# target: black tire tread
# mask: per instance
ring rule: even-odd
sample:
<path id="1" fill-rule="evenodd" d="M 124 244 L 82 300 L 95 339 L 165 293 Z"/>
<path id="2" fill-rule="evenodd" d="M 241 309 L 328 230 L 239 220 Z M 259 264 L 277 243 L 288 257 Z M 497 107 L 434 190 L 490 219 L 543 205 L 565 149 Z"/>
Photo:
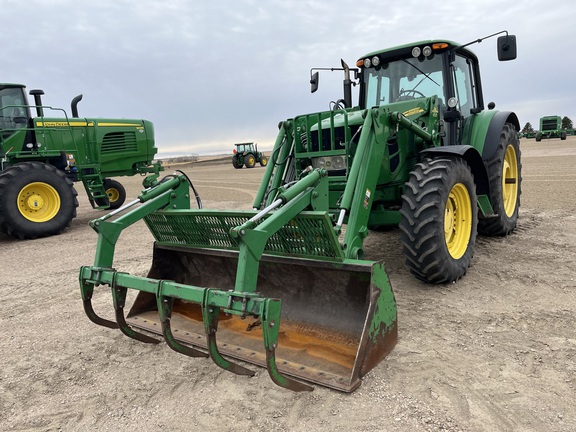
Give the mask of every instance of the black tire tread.
<path id="1" fill-rule="evenodd" d="M 490 191 L 490 199 L 494 212 L 498 215 L 495 217 L 480 219 L 478 223 L 478 232 L 483 235 L 490 236 L 506 236 L 513 232 L 517 225 L 518 213 L 520 205 L 521 185 L 522 178 L 521 175 L 521 152 L 515 128 L 512 124 L 506 123 L 504 126 L 499 138 L 499 144 L 493 157 L 486 162 Z M 502 184 L 502 167 L 506 150 L 509 145 L 513 145 L 516 152 L 518 167 L 518 195 L 516 207 L 514 214 L 510 217 L 507 216 L 503 207 Z"/>
<path id="2" fill-rule="evenodd" d="M 476 237 L 477 210 L 475 189 L 473 177 L 466 162 L 460 158 L 439 157 L 431 159 L 429 158 L 417 164 L 411 174 L 402 198 L 402 219 L 399 227 L 401 231 L 400 238 L 402 243 L 406 266 L 415 277 L 426 282 L 437 284 L 453 282 L 465 274 L 472 258 Z M 466 252 L 460 259 L 454 260 L 446 248 L 443 224 L 446 199 L 451 189 L 456 182 L 462 182 L 466 184 L 471 195 L 473 216 L 472 231 Z"/>
<path id="3" fill-rule="evenodd" d="M 65 173 L 53 166 L 39 161 L 33 161 L 29 162 L 23 162 L 10 167 L 0 173 L 0 203 L 2 203 L 5 195 L 14 190 L 13 183 L 34 170 L 43 171 L 47 171 L 57 176 L 70 190 L 72 198 L 72 209 L 69 208 L 68 214 L 63 214 L 59 217 L 60 221 L 56 224 L 47 222 L 42 224 L 44 228 L 40 230 L 29 230 L 23 225 L 14 220 L 10 215 L 10 209 L 5 207 L 0 209 L 0 230 L 12 237 L 21 240 L 37 238 L 60 234 L 71 223 L 72 219 L 76 217 L 78 204 L 77 193 L 72 181 L 67 177 Z M 63 207 L 68 207 L 67 203 L 63 203 Z"/>

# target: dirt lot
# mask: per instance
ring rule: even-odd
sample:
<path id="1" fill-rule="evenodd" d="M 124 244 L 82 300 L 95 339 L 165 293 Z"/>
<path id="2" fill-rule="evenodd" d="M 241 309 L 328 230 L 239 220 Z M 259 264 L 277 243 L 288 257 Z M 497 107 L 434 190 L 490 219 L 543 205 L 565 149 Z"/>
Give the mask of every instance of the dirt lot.
<path id="1" fill-rule="evenodd" d="M 174 352 L 164 344 L 152 346 L 133 341 L 119 332 L 94 325 L 84 315 L 77 281 L 79 266 L 93 263 L 96 236 L 87 223 L 102 214 L 91 208 L 82 191 L 78 217 L 62 236 L 20 243 L 0 236 L 1 287 L 0 326 L 0 430 L 26 431 L 207 431 L 350 431 L 421 431 L 436 430 L 465 431 L 576 431 L 576 328 L 575 324 L 576 304 L 576 140 L 523 141 L 523 193 L 519 227 L 510 238 L 479 238 L 471 269 L 462 281 L 446 286 L 428 286 L 413 279 L 403 267 L 398 232 L 371 233 L 367 240 L 368 259 L 384 258 L 395 291 L 399 314 L 399 343 L 390 356 L 366 377 L 361 389 L 350 395 L 318 387 L 312 393 L 296 394 L 275 386 L 262 368 L 254 378 L 237 376 L 219 369 L 207 359 L 192 359 Z M 202 196 L 205 208 L 249 208 L 264 169 L 236 170 L 230 165 L 196 165 L 186 170 Z M 147 274 L 153 239 L 144 225 L 134 225 L 122 235 L 116 257 L 115 268 L 143 276 Z M 112 317 L 111 297 L 103 293 L 95 298 L 95 307 Z M 130 200 L 138 194 L 140 178 L 126 180 Z"/>

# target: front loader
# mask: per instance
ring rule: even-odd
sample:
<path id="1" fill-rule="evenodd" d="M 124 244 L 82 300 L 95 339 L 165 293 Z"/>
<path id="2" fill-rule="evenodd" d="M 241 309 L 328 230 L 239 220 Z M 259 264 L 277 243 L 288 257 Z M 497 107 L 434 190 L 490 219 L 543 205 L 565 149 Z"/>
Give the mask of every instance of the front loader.
<path id="1" fill-rule="evenodd" d="M 364 259 L 363 242 L 371 230 L 399 225 L 407 268 L 419 279 L 432 283 L 448 283 L 463 277 L 471 261 L 477 232 L 489 235 L 506 235 L 516 227 L 520 194 L 521 168 L 517 134 L 519 126 L 515 113 L 484 109 L 477 58 L 464 46 L 445 40 L 420 42 L 375 52 L 361 58 L 354 69 L 341 62 L 344 75 L 344 98 L 335 102 L 330 111 L 303 115 L 281 122 L 276 142 L 251 211 L 191 209 L 188 178 L 175 174 L 146 190 L 131 204 L 90 223 L 99 235 L 94 265 L 82 267 L 79 278 L 85 312 L 94 323 L 120 330 L 130 338 L 156 344 L 159 334 L 173 350 L 194 357 L 210 357 L 218 366 L 241 375 L 255 374 L 235 359 L 266 367 L 274 383 L 295 391 L 311 390 L 310 382 L 350 393 L 360 385 L 363 377 L 392 350 L 397 340 L 397 311 L 393 292 L 383 262 Z M 114 248 L 123 229 L 143 219 L 156 240 L 150 272 L 146 277 L 133 276 L 114 268 Z M 98 286 L 111 286 L 115 320 L 104 318 L 94 311 L 91 300 Z M 497 39 L 500 60 L 516 58 L 515 37 L 507 34 Z M 123 313 L 129 289 L 139 292 L 128 314 Z M 358 106 L 352 107 L 351 86 L 354 81 L 360 88 Z M 318 73 L 311 76 L 313 91 L 318 86 Z"/>

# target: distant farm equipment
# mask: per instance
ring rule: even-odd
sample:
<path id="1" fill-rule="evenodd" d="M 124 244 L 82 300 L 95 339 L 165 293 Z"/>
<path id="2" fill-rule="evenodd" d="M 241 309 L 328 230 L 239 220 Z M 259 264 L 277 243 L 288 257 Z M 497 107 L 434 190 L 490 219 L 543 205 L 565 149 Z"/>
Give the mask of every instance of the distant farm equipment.
<path id="1" fill-rule="evenodd" d="M 534 137 L 537 142 L 540 142 L 543 138 L 548 139 L 555 138 L 559 138 L 562 140 L 566 140 L 567 135 L 567 131 L 562 128 L 562 120 L 561 116 L 545 116 L 540 119 L 540 130 L 536 132 Z"/>
<path id="2" fill-rule="evenodd" d="M 239 169 L 245 166 L 248 168 L 252 168 L 258 163 L 262 166 L 266 166 L 268 162 L 268 158 L 262 153 L 258 151 L 257 145 L 253 143 L 239 143 L 235 145 L 235 149 L 233 150 L 233 154 L 232 163 L 235 168 Z"/>

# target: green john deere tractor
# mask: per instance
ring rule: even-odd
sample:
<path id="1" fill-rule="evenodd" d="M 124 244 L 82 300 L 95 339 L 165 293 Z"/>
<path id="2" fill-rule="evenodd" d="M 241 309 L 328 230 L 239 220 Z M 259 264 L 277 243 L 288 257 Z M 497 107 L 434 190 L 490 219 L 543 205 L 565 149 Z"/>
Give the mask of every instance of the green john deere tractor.
<path id="1" fill-rule="evenodd" d="M 560 116 L 547 116 L 540 118 L 540 130 L 536 133 L 535 137 L 535 141 L 540 142 L 544 138 L 548 139 L 553 138 L 559 138 L 562 140 L 566 140 L 567 134 L 566 130 L 562 130 L 562 121 Z"/>
<path id="2" fill-rule="evenodd" d="M 132 120 L 90 119 L 78 117 L 77 105 L 83 95 L 73 98 L 71 110 L 72 118 L 68 118 L 64 110 L 41 105 L 41 95 L 45 93 L 41 90 L 29 91 L 35 100 L 35 106 L 28 105 L 24 84 L 0 84 L 0 231 L 18 239 L 32 239 L 61 233 L 75 217 L 78 204 L 74 182 L 82 182 L 92 207 L 103 209 L 119 209 L 125 201 L 126 193 L 124 187 L 113 177 L 152 173 L 143 183 L 146 188 L 153 184 L 162 168 L 159 162 L 152 163 L 157 150 L 154 143 L 152 122 L 144 120 Z M 44 116 L 47 110 L 55 111 L 62 116 L 57 118 Z M 32 117 L 31 108 L 35 108 L 36 117 Z"/>
<path id="3" fill-rule="evenodd" d="M 368 371 L 374 368 L 393 348 L 397 339 L 397 318 L 395 298 L 382 261 L 364 260 L 363 243 L 371 229 L 399 225 L 407 267 L 419 279 L 433 283 L 448 283 L 464 276 L 471 261 L 477 233 L 496 236 L 509 234 L 517 224 L 521 179 L 521 166 L 517 132 L 520 123 L 514 113 L 485 108 L 477 57 L 465 45 L 434 39 L 377 51 L 361 57 L 353 70 L 344 63 L 344 97 L 332 104 L 332 110 L 302 115 L 283 121 L 252 211 L 190 209 L 189 185 L 185 176 L 173 176 L 141 194 L 138 207 L 116 218 L 108 215 L 90 223 L 99 235 L 94 265 L 80 268 L 80 284 L 85 313 L 96 324 L 119 329 L 127 336 L 148 343 L 160 342 L 150 334 L 160 334 L 173 350 L 191 356 L 209 357 L 219 366 L 236 374 L 253 375 L 251 370 L 233 361 L 237 359 L 266 367 L 274 383 L 295 391 L 311 390 L 310 382 L 349 392 L 357 388 Z M 143 218 L 156 240 L 150 272 L 147 277 L 134 276 L 114 268 L 114 248 L 121 230 Z M 111 286 L 115 317 L 112 321 L 97 314 L 90 300 L 99 285 Z M 507 34 L 498 38 L 499 60 L 516 58 L 516 37 Z M 139 292 L 127 316 L 123 313 L 129 288 Z M 352 83 L 359 87 L 359 102 L 352 106 Z M 318 86 L 318 71 L 312 75 L 313 92 Z"/>
<path id="4" fill-rule="evenodd" d="M 259 152 L 257 146 L 253 143 L 241 143 L 235 144 L 235 148 L 233 151 L 232 165 L 233 163 L 234 168 L 239 169 L 245 166 L 248 168 L 253 168 L 258 162 L 262 166 L 267 166 L 268 159 L 263 153 Z"/>

